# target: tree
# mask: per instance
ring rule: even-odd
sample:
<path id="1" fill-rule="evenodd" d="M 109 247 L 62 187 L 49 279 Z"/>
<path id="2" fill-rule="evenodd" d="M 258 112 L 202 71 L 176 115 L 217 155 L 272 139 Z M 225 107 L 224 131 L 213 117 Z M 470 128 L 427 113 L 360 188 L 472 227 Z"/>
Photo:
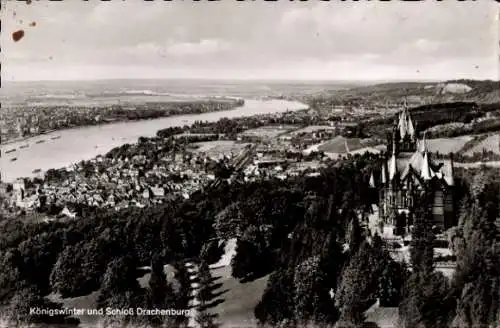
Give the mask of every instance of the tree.
<path id="1" fill-rule="evenodd" d="M 102 285 L 97 304 L 99 308 L 106 308 L 108 307 L 117 309 L 140 308 L 147 308 L 147 292 L 138 285 L 136 268 L 137 264 L 133 256 L 123 256 L 112 261 L 108 266 L 102 280 Z M 152 318 L 134 315 L 128 315 L 106 316 L 103 320 L 105 324 L 125 324 L 130 323 L 136 325 L 140 325 L 148 323 Z"/>
<path id="2" fill-rule="evenodd" d="M 463 242 L 457 252 L 457 267 L 453 282 L 454 293 L 458 300 L 456 315 L 453 325 L 463 327 L 490 326 L 494 324 L 500 311 L 500 243 L 498 239 L 499 230 L 495 223 L 500 214 L 499 205 L 499 199 L 500 183 L 494 181 L 483 185 L 480 189 L 476 190 L 475 197 L 469 206 L 463 208 L 463 217 L 467 217 L 467 220 L 462 220 L 458 228 L 458 234 Z"/>
<path id="3" fill-rule="evenodd" d="M 432 228 L 432 207 L 434 194 L 431 191 L 433 185 L 431 180 L 428 185 L 424 186 L 423 194 L 417 198 L 415 208 L 416 206 L 413 232 L 410 252 L 411 252 L 412 273 L 404 285 L 402 296 L 402 300 L 399 306 L 402 327 L 439 327 L 448 326 L 451 322 L 452 314 L 454 310 L 455 302 L 454 298 L 450 295 L 450 286 L 447 278 L 440 273 L 434 271 L 434 242 L 435 238 Z"/>
<path id="4" fill-rule="evenodd" d="M 8 304 L 13 296 L 20 290 L 27 287 L 29 285 L 23 278 L 22 272 L 20 268 L 22 261 L 21 255 L 17 249 L 13 249 L 0 253 L 2 262 L 2 269 L 0 273 L 0 304 L 4 305 Z"/>
<path id="5" fill-rule="evenodd" d="M 166 276 L 164 272 L 163 264 L 158 254 L 154 254 L 151 261 L 151 273 L 149 281 L 149 287 L 150 297 L 152 305 L 156 307 L 160 307 L 164 306 L 167 296 L 167 292 L 168 286 Z"/>
<path id="6" fill-rule="evenodd" d="M 349 233 L 348 237 L 349 247 L 350 251 L 354 253 L 358 250 L 361 244 L 365 239 L 362 229 L 360 225 L 359 220 L 355 215 L 354 212 L 353 214 L 348 231 Z"/>
<path id="7" fill-rule="evenodd" d="M 151 273 L 149 281 L 148 296 L 147 295 L 149 308 L 156 308 L 163 309 L 174 308 L 176 307 L 175 300 L 175 294 L 171 284 L 168 283 L 166 275 L 165 275 L 163 263 L 159 254 L 154 253 L 151 260 Z M 148 321 L 151 326 L 158 327 L 166 325 L 169 326 L 175 322 L 174 318 L 172 317 L 158 315 L 156 316 L 148 316 Z"/>
<path id="8" fill-rule="evenodd" d="M 9 324 L 9 327 L 24 327 L 28 325 L 43 325 L 52 326 L 63 325 L 66 327 L 79 327 L 79 320 L 57 312 L 55 311 L 62 310 L 61 305 L 47 300 L 44 297 L 40 296 L 40 292 L 37 288 L 32 286 L 19 290 L 17 294 L 11 299 L 7 312 L 7 320 Z M 35 315 L 29 313 L 32 308 L 52 311 L 58 314 L 52 315 L 48 313 L 35 314 Z"/>
<path id="9" fill-rule="evenodd" d="M 178 261 L 171 264 L 176 268 L 175 278 L 179 284 L 179 288 L 175 294 L 174 304 L 176 309 L 184 309 L 188 308 L 189 302 L 191 298 L 191 281 L 189 278 L 190 275 L 185 266 L 184 261 Z M 174 322 L 174 327 L 177 327 L 178 325 L 182 325 L 186 322 L 187 318 L 182 316 L 176 316 L 172 318 Z"/>
<path id="10" fill-rule="evenodd" d="M 224 253 L 224 249 L 225 243 L 221 243 L 220 244 L 218 240 L 214 240 L 204 244 L 201 250 L 200 254 L 200 258 L 210 264 L 212 264 L 216 263 L 220 260 Z"/>
<path id="11" fill-rule="evenodd" d="M 57 260 L 58 254 L 62 251 L 63 241 L 60 233 L 50 233 L 44 232 L 28 239 L 21 243 L 18 247 L 22 260 L 21 267 L 23 275 L 28 282 L 33 285 L 36 285 L 42 294 L 46 295 L 50 293 L 50 285 L 49 280 L 53 267 Z"/>
<path id="12" fill-rule="evenodd" d="M 378 298 L 380 302 L 380 306 L 385 307 L 396 307 L 400 302 L 402 298 L 402 291 L 407 273 L 406 271 L 406 267 L 404 264 L 398 263 L 389 259 L 387 265 L 383 269 L 382 273 L 379 279 Z"/>
<path id="13" fill-rule="evenodd" d="M 245 218 L 246 219 L 242 210 L 242 205 L 238 202 L 234 202 L 218 214 L 215 219 L 215 230 L 220 238 L 228 238 L 238 234 L 243 231 L 245 222 Z"/>
<path id="14" fill-rule="evenodd" d="M 241 238 L 238 239 L 236 247 L 236 254 L 232 260 L 231 264 L 232 266 L 232 276 L 239 279 L 250 279 L 258 277 L 269 272 L 272 267 L 269 251 L 266 247 L 265 241 L 261 232 L 256 226 L 249 226 L 246 230 Z"/>
<path id="15" fill-rule="evenodd" d="M 271 274 L 265 291 L 260 301 L 257 305 L 254 311 L 254 315 L 260 323 L 274 326 L 286 319 L 294 321 L 295 312 L 294 305 L 294 290 L 289 286 L 293 286 L 294 276 L 294 271 L 291 269 L 280 269 Z"/>
<path id="16" fill-rule="evenodd" d="M 50 282 L 53 290 L 57 292 L 61 293 L 62 297 L 72 297 L 86 295 L 97 290 L 100 286 L 106 266 L 106 257 L 112 255 L 109 250 L 102 249 L 104 245 L 100 243 L 97 238 L 89 242 L 82 242 L 72 246 L 67 246 L 60 254 L 55 264 L 50 277 Z"/>
<path id="17" fill-rule="evenodd" d="M 203 311 L 198 311 L 195 319 L 198 324 L 203 328 L 216 328 L 217 326 L 214 322 L 213 318 L 211 314 Z"/>
<path id="18" fill-rule="evenodd" d="M 106 303 L 106 297 L 126 291 L 134 291 L 139 289 L 139 285 L 137 281 L 136 260 L 131 256 L 123 256 L 125 257 L 120 257 L 112 261 L 108 266 L 102 280 L 101 289 L 101 301 Z"/>
<path id="19" fill-rule="evenodd" d="M 199 299 L 202 305 L 208 304 L 212 298 L 212 278 L 208 264 L 204 261 L 202 261 L 199 266 L 198 274 L 200 286 L 198 294 Z"/>
<path id="20" fill-rule="evenodd" d="M 310 322 L 331 322 L 335 311 L 335 306 L 329 294 L 329 287 L 326 280 L 327 276 L 321 269 L 321 260 L 319 256 L 315 256 L 308 259 L 297 266 L 294 277 L 294 281 L 295 293 L 294 291 L 295 317 L 297 323 L 301 325 Z"/>
<path id="21" fill-rule="evenodd" d="M 379 250 L 375 249 L 366 241 L 361 244 L 357 253 L 352 257 L 342 273 L 342 279 L 335 298 L 336 305 L 340 310 L 342 320 L 345 324 L 351 319 L 350 323 L 356 326 L 361 324 L 363 318 L 361 314 L 372 304 L 374 303 L 379 293 L 379 282 L 378 278 L 381 274 L 384 267 L 384 259 Z"/>
<path id="22" fill-rule="evenodd" d="M 438 272 L 415 271 L 411 274 L 406 283 L 403 290 L 403 299 L 399 306 L 400 319 L 401 327 L 406 328 L 420 327 L 424 328 L 437 327 L 448 327 L 453 319 L 454 311 L 456 304 L 453 297 L 450 294 L 450 288 L 448 280 L 442 273 Z"/>
<path id="23" fill-rule="evenodd" d="M 421 271 L 432 272 L 434 268 L 433 258 L 434 260 L 434 243 L 435 237 L 432 231 L 432 214 L 431 210 L 433 202 L 433 195 L 427 187 L 426 187 L 422 196 L 418 198 L 415 205 L 416 211 L 415 209 L 414 229 L 413 229 L 410 253 L 412 265 L 414 271 Z"/>
<path id="24" fill-rule="evenodd" d="M 365 319 L 364 314 L 361 312 L 352 308 L 347 308 L 342 311 L 342 312 L 339 319 L 335 324 L 334 328 L 363 328 Z"/>

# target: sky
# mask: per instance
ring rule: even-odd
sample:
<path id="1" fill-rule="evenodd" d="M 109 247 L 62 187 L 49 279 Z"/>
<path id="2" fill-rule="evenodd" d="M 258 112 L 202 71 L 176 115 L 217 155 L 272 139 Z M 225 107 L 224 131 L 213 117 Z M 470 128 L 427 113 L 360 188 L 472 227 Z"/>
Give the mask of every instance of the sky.
<path id="1" fill-rule="evenodd" d="M 2 79 L 8 81 L 167 78 L 314 80 L 440 80 L 466 78 L 499 80 L 499 6 L 495 1 L 393 2 L 362 1 L 358 2 L 322 1 L 294 2 L 282 0 L 277 2 L 221 0 L 217 2 L 176 0 L 147 2 L 135 0 L 105 2 L 77 0 L 54 2 L 34 1 L 30 4 L 17 1 L 7 1 L 2 4 L 2 24 L 1 43 Z M 21 29 L 25 31 L 24 37 L 17 42 L 13 42 L 12 33 Z"/>

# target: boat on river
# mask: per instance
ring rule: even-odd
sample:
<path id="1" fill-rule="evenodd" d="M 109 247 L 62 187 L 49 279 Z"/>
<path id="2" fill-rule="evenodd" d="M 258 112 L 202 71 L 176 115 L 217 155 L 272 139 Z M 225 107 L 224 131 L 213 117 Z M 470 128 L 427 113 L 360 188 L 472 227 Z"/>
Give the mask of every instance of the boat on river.
<path id="1" fill-rule="evenodd" d="M 55 136 L 50 138 L 53 140 L 56 140 L 61 138 L 61 136 Z"/>
<path id="2" fill-rule="evenodd" d="M 40 140 L 36 141 L 36 144 L 40 144 L 45 142 L 45 140 Z"/>
<path id="3" fill-rule="evenodd" d="M 12 162 L 17 161 L 17 157 L 15 157 L 11 159 Z"/>
<path id="4" fill-rule="evenodd" d="M 11 153 L 16 151 L 15 147 L 14 149 L 12 149 L 5 151 L 6 154 Z"/>
<path id="5" fill-rule="evenodd" d="M 20 149 L 24 149 L 29 147 L 29 144 L 25 144 L 25 145 L 20 146 Z"/>

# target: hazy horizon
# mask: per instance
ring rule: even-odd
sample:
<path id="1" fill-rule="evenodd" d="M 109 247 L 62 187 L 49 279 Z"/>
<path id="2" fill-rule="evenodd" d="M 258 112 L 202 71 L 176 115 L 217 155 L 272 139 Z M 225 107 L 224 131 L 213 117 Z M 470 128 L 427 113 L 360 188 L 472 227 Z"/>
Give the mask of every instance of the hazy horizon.
<path id="1" fill-rule="evenodd" d="M 499 5 L 494 2 L 391 2 L 387 3 L 303 2 L 146 2 L 35 2 L 30 3 L 9 1 L 3 5 L 1 13 L 4 33 L 1 34 L 2 78 L 3 82 L 18 81 L 36 82 L 49 81 L 148 80 L 274 81 L 350 83 L 409 82 L 434 82 L 459 79 L 499 80 L 498 51 L 498 23 L 496 19 Z M 17 42 L 13 41 L 12 32 L 23 29 L 25 36 Z"/>
<path id="2" fill-rule="evenodd" d="M 476 78 L 466 79 L 412 79 L 403 79 L 355 80 L 318 79 L 285 79 L 275 78 L 261 79 L 257 78 L 253 79 L 235 78 L 154 78 L 147 78 L 135 77 L 133 78 L 103 78 L 81 79 L 62 79 L 58 80 L 54 79 L 28 80 L 5 80 L 1 82 L 5 84 L 48 82 L 89 82 L 122 81 L 199 81 L 225 83 L 223 82 L 234 83 L 288 83 L 311 84 L 317 83 L 320 84 L 371 84 L 394 83 L 438 83 L 450 81 L 464 80 L 483 81 L 499 81 L 499 79 L 480 79 Z"/>

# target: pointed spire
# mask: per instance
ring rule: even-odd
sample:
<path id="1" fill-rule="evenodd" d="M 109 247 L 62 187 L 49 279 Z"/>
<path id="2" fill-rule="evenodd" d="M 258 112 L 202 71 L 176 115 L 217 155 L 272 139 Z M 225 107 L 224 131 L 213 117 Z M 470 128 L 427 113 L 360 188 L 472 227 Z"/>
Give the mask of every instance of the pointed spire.
<path id="1" fill-rule="evenodd" d="M 395 156 L 396 154 L 396 133 L 397 132 L 393 131 L 392 144 L 392 155 Z"/>
<path id="2" fill-rule="evenodd" d="M 424 130 L 423 138 L 424 139 L 420 140 L 419 146 L 419 150 L 421 153 L 425 153 L 427 152 L 426 137 L 426 133 Z"/>
<path id="3" fill-rule="evenodd" d="M 375 182 L 373 174 L 373 173 L 372 171 L 369 182 L 369 187 L 371 188 L 375 188 L 376 186 L 375 187 Z"/>
<path id="4" fill-rule="evenodd" d="M 433 176 L 434 175 L 429 165 L 428 155 L 427 152 L 425 152 L 422 164 L 421 173 L 421 177 L 425 180 L 430 180 Z"/>
<path id="5" fill-rule="evenodd" d="M 407 119 L 405 110 L 404 110 L 400 113 L 399 118 L 398 127 L 400 132 L 400 136 L 402 140 L 405 136 L 407 132 Z"/>
<path id="6" fill-rule="evenodd" d="M 395 175 L 397 170 L 396 159 L 396 146 L 395 137 L 394 135 L 393 140 L 392 155 L 389 161 L 389 180 L 392 181 Z"/>
<path id="7" fill-rule="evenodd" d="M 449 175 L 445 175 L 445 180 L 449 186 L 453 186 L 454 184 L 454 165 L 453 154 L 451 154 L 450 161 L 450 166 L 448 172 L 445 172 Z"/>
<path id="8" fill-rule="evenodd" d="M 386 166 L 385 161 L 382 165 L 381 174 L 381 183 L 384 184 L 387 182 Z"/>
<path id="9" fill-rule="evenodd" d="M 407 117 L 407 132 L 409 135 L 411 139 L 413 139 L 415 135 L 415 128 L 414 128 L 412 120 L 408 112 Z"/>
<path id="10" fill-rule="evenodd" d="M 396 157 L 394 153 L 393 154 L 391 157 L 389 164 L 389 179 L 391 182 L 396 174 L 397 168 L 396 161 Z"/>

